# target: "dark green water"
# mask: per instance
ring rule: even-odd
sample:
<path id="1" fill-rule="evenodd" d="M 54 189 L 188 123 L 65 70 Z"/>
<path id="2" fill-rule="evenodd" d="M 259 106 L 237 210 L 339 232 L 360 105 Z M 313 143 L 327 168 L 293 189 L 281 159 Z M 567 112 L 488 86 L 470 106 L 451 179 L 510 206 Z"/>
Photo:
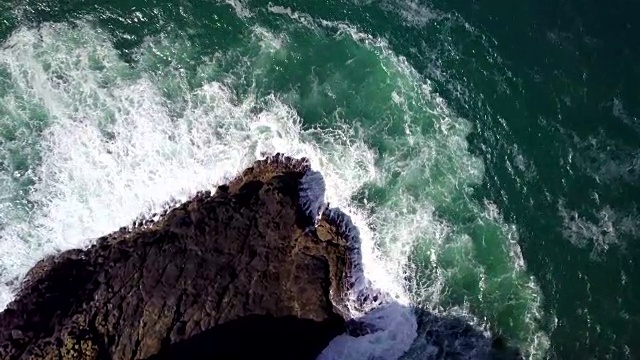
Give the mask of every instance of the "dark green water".
<path id="1" fill-rule="evenodd" d="M 0 249 L 0 302 L 4 308 L 11 295 L 12 284 L 43 254 L 88 244 L 90 238 L 109 232 L 168 200 L 224 180 L 264 152 L 280 151 L 307 156 L 327 175 L 330 201 L 351 210 L 367 239 L 368 275 L 403 300 L 437 312 L 473 315 L 478 326 L 505 335 L 533 359 L 634 359 L 640 357 L 640 292 L 633 287 L 640 279 L 639 211 L 640 169 L 640 3 L 620 1 L 592 2 L 545 0 L 506 4 L 459 1 L 414 2 L 409 0 L 367 1 L 248 2 L 110 1 L 25 1 L 0 4 Z M 428 346 L 416 343 L 408 354 L 426 358 Z"/>

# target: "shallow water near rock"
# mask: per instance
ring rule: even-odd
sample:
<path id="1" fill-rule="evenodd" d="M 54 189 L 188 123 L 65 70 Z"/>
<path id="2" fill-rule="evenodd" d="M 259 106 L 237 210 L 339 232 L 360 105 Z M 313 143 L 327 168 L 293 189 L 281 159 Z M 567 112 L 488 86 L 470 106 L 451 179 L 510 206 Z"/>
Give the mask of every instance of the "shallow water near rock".
<path id="1" fill-rule="evenodd" d="M 581 8 L 549 1 L 503 7 L 449 1 L 197 2 L 112 1 L 76 3 L 28 1 L 0 6 L 0 309 L 14 296 L 17 281 L 44 255 L 90 245 L 94 239 L 183 200 L 200 190 L 213 190 L 255 160 L 277 152 L 306 157 L 325 177 L 328 203 L 347 212 L 360 230 L 365 276 L 402 305 L 378 320 L 391 331 L 353 348 L 352 359 L 371 355 L 421 357 L 432 353 L 434 323 L 411 312 L 410 306 L 466 319 L 482 331 L 501 335 L 518 345 L 528 359 L 564 358 L 632 359 L 640 352 L 634 336 L 638 329 L 639 295 L 632 285 L 638 281 L 638 212 L 640 123 L 637 96 L 638 21 L 632 5 L 586 3 Z"/>

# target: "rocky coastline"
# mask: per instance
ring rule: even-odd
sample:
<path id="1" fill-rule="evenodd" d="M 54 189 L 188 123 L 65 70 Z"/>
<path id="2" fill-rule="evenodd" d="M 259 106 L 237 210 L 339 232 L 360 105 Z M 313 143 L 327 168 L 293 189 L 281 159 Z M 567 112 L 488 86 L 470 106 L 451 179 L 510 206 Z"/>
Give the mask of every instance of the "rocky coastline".
<path id="1" fill-rule="evenodd" d="M 143 221 L 100 238 L 88 249 L 67 251 L 42 260 L 28 273 L 16 298 L 0 315 L 0 359 L 94 359 L 201 358 L 241 358 L 264 357 L 314 359 L 333 337 L 346 331 L 348 316 L 342 296 L 349 284 L 350 267 L 349 243 L 337 234 L 339 229 L 320 218 L 324 207 L 324 181 L 320 174 L 312 172 L 308 161 L 277 155 L 255 163 L 229 183 L 219 187 L 215 193 L 203 192 L 163 214 L 155 221 Z M 247 347 L 238 340 L 245 339 Z"/>
<path id="2" fill-rule="evenodd" d="M 151 219 L 138 219 L 133 225 L 97 239 L 89 248 L 71 250 L 50 256 L 37 263 L 27 274 L 16 297 L 0 315 L 0 359 L 96 360 L 101 359 L 315 359 L 338 335 L 361 337 L 379 331 L 372 324 L 351 318 L 352 311 L 392 302 L 384 293 L 373 289 L 363 275 L 360 235 L 348 215 L 324 202 L 325 184 L 322 175 L 311 169 L 309 161 L 277 154 L 256 162 L 231 181 L 213 192 L 205 191 Z M 424 335 L 437 349 L 438 358 L 459 358 L 449 348 L 452 339 L 471 339 L 473 344 L 482 343 L 482 358 L 494 358 L 496 343 L 460 320 L 449 321 L 427 311 L 418 311 L 418 315 L 433 323 L 457 324 L 447 333 L 430 331 Z M 501 341 L 497 347 L 507 348 Z"/>

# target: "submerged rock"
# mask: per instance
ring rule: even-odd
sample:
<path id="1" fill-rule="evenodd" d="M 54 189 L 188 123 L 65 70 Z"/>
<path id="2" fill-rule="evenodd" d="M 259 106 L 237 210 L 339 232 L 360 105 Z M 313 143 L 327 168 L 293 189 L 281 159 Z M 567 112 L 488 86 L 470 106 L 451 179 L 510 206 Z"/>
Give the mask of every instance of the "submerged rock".
<path id="1" fill-rule="evenodd" d="M 310 172 L 309 162 L 276 155 L 253 165 L 214 193 L 202 192 L 186 202 L 160 215 L 157 220 L 136 221 L 133 228 L 125 228 L 98 239 L 87 250 L 71 250 L 43 259 L 28 273 L 16 298 L 0 316 L 0 359 L 209 359 L 266 358 L 289 359 L 311 359 L 317 356 L 333 337 L 346 331 L 348 317 L 343 297 L 354 277 L 350 273 L 354 265 L 348 254 L 353 248 L 345 237 L 337 236 L 340 231 L 324 220 L 316 221 L 324 208 L 324 185 L 321 175 Z M 308 231 L 310 225 L 318 225 L 319 231 Z"/>

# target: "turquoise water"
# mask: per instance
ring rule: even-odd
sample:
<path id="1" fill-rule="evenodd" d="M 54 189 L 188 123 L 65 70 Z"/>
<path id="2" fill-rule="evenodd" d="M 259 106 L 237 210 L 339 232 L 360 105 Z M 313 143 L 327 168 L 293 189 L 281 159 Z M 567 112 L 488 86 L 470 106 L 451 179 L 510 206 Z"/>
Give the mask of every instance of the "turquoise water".
<path id="1" fill-rule="evenodd" d="M 362 231 L 366 275 L 403 303 L 465 317 L 491 334 L 502 334 L 530 359 L 632 359 L 640 356 L 638 332 L 640 294 L 633 288 L 640 275 L 634 259 L 638 257 L 638 193 L 640 182 L 640 89 L 638 5 L 616 1 L 604 4 L 550 1 L 525 2 L 510 6 L 453 1 L 252 2 L 112 1 L 95 2 L 23 1 L 0 6 L 0 308 L 10 300 L 17 280 L 43 255 L 92 243 L 91 239 L 130 223 L 138 214 L 154 212 L 166 202 L 222 182 L 256 159 L 277 151 L 308 157 L 327 177 L 329 201 L 348 210 Z M 368 345 L 372 354 L 395 358 L 410 347 L 407 358 L 426 358 L 430 348 L 418 340 L 431 329 L 405 314 L 385 338 Z"/>

